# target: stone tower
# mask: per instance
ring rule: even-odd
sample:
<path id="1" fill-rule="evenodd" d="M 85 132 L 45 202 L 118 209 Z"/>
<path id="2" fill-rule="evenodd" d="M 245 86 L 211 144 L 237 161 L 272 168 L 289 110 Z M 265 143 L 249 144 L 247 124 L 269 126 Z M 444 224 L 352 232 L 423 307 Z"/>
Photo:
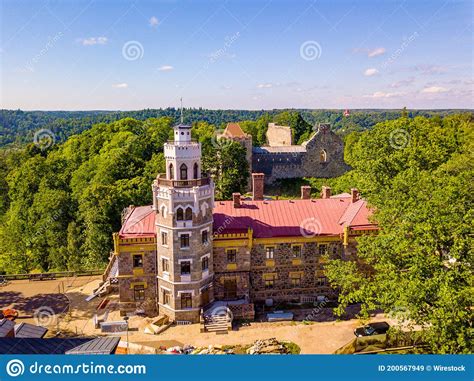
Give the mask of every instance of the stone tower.
<path id="1" fill-rule="evenodd" d="M 212 233 L 214 198 L 214 185 L 211 179 L 201 172 L 201 144 L 191 139 L 191 126 L 180 124 L 174 127 L 174 140 L 165 144 L 164 151 L 166 162 L 166 174 L 159 174 L 153 185 L 153 208 L 156 212 L 158 281 L 157 286 L 159 313 L 169 316 L 171 320 L 199 322 L 201 309 L 214 300 L 213 291 Z"/>

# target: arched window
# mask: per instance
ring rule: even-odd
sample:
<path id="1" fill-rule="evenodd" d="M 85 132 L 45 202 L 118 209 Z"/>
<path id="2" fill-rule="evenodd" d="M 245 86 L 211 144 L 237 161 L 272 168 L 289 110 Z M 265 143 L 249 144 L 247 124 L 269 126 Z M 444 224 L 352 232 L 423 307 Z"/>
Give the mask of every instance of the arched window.
<path id="1" fill-rule="evenodd" d="M 196 163 L 194 164 L 193 173 L 193 178 L 196 179 L 198 178 L 198 164 Z"/>
<path id="2" fill-rule="evenodd" d="M 180 167 L 180 180 L 187 180 L 188 176 L 187 175 L 187 166 L 184 164 L 183 163 Z"/>
<path id="3" fill-rule="evenodd" d="M 184 212 L 182 208 L 178 208 L 177 211 L 176 215 L 177 221 L 183 221 L 184 219 Z"/>
<path id="4" fill-rule="evenodd" d="M 161 208 L 161 213 L 162 217 L 166 217 L 166 208 L 167 207 L 163 206 Z"/>
<path id="5" fill-rule="evenodd" d="M 327 154 L 326 150 L 322 149 L 320 152 L 320 162 L 322 163 L 327 162 Z"/>
<path id="6" fill-rule="evenodd" d="M 185 220 L 190 221 L 192 220 L 192 209 L 193 208 L 190 207 L 186 208 L 185 215 Z"/>
<path id="7" fill-rule="evenodd" d="M 169 166 L 169 179 L 172 180 L 174 179 L 174 168 L 172 162 Z"/>

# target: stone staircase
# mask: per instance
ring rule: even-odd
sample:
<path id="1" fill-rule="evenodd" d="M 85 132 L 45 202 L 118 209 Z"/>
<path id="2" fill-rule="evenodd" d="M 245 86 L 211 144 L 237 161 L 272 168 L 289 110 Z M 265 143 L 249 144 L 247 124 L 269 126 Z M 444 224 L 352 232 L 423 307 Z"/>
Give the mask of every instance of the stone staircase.
<path id="1" fill-rule="evenodd" d="M 218 306 L 207 310 L 203 313 L 201 317 L 202 327 L 201 332 L 214 332 L 217 334 L 227 334 L 232 328 L 233 313 L 225 306 Z"/>
<path id="2" fill-rule="evenodd" d="M 217 334 L 227 334 L 229 329 L 231 329 L 231 322 L 227 316 L 224 316 L 216 315 L 205 319 L 204 326 L 204 331 L 207 332 L 214 332 Z"/>

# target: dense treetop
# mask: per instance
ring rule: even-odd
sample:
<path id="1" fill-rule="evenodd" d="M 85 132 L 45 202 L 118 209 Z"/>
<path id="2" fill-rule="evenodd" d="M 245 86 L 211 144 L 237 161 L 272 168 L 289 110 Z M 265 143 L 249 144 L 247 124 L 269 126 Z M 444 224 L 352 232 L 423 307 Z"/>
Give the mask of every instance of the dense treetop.
<path id="1" fill-rule="evenodd" d="M 295 142 L 301 141 L 301 136 L 310 132 L 310 128 L 316 123 L 329 122 L 336 131 L 343 133 L 370 128 L 377 123 L 390 119 L 399 118 L 401 111 L 394 110 L 351 110 L 350 117 L 343 117 L 343 110 L 213 110 L 198 108 L 184 109 L 185 123 L 194 123 L 202 121 L 215 125 L 217 129 L 223 129 L 228 122 L 245 122 L 247 131 L 253 135 L 255 145 L 262 145 L 265 141 L 265 134 L 268 122 L 273 120 L 278 123 L 291 125 L 295 134 Z M 0 146 L 33 142 L 34 133 L 41 129 L 47 129 L 53 132 L 57 141 L 65 141 L 69 136 L 80 133 L 98 123 L 110 123 L 128 117 L 142 121 L 151 118 L 169 117 L 178 122 L 180 115 L 180 110 L 173 108 L 164 109 L 147 109 L 135 111 L 31 111 L 13 110 L 0 110 Z M 420 116 L 446 115 L 454 110 L 416 110 L 409 112 L 409 116 Z"/>
<path id="2" fill-rule="evenodd" d="M 129 117 L 109 124 L 100 123 L 79 135 L 72 136 L 65 142 L 42 150 L 31 143 L 23 149 L 0 149 L 0 270 L 4 272 L 21 272 L 92 268 L 102 267 L 106 262 L 112 243 L 112 233 L 120 229 L 122 212 L 128 205 L 148 205 L 152 203 L 151 184 L 156 175 L 165 171 L 163 144 L 172 137 L 172 120 L 166 117 L 148 119 L 143 122 Z M 205 122 L 201 122 L 195 126 L 195 133 L 203 143 L 203 170 L 212 174 L 216 182 L 216 198 L 228 198 L 234 190 L 244 192 L 248 175 L 248 166 L 245 160 L 245 149 L 235 142 L 220 142 L 215 140 L 215 127 Z"/>

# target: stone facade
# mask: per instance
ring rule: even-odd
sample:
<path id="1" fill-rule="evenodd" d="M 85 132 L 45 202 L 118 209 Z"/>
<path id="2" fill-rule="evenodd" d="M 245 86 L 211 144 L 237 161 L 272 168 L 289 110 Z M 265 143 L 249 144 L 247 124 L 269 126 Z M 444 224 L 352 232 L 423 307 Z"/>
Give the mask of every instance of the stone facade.
<path id="1" fill-rule="evenodd" d="M 236 221 L 244 210 L 259 210 L 256 203 L 269 204 L 264 200 L 264 174 L 253 173 L 253 205 L 233 193 L 232 210 L 220 214 L 215 212 L 224 202 L 214 205 L 214 183 L 201 172 L 201 145 L 191 140 L 189 126 L 175 126 L 175 141 L 165 145 L 165 153 L 167 173 L 158 175 L 152 186 L 153 206 L 131 208 L 125 217 L 121 232 L 114 235 L 114 255 L 118 265 L 119 303 L 122 314 L 140 312 L 150 315 L 166 315 L 173 321 L 199 322 L 203 312 L 216 301 L 227 301 L 240 316 L 252 316 L 253 303 L 272 303 L 336 298 L 337 294 L 327 283 L 324 272 L 324 255 L 329 254 L 330 258 L 354 259 L 356 253 L 355 238 L 360 234 L 365 234 L 365 228 L 351 230 L 350 224 L 346 224 L 343 230 L 333 230 L 327 235 L 262 235 L 254 237 L 253 228 L 257 229 L 261 214 Z M 334 140 L 329 129 L 322 129 L 304 146 L 312 148 L 296 157 L 308 164 L 317 159 L 309 152 L 319 152 L 324 147 L 328 148 L 325 164 L 330 167 L 331 154 L 342 149 L 342 143 Z M 357 189 L 343 197 L 354 207 L 359 208 Z M 301 198 L 312 205 L 310 187 L 303 187 Z M 329 188 L 323 192 L 323 197 L 332 202 Z M 265 230 L 271 230 L 272 221 L 265 225 Z M 271 171 L 282 170 L 276 164 Z M 213 226 L 221 216 L 219 227 Z M 329 148 L 334 143 L 334 151 Z"/>
<path id="2" fill-rule="evenodd" d="M 281 126 L 274 123 L 269 123 L 268 128 L 266 134 L 267 141 L 269 146 L 273 147 L 284 146 L 291 146 L 293 141 L 291 128 L 288 126 Z"/>
<path id="3" fill-rule="evenodd" d="M 272 183 L 277 179 L 310 177 L 329 178 L 340 176 L 351 168 L 344 161 L 344 147 L 342 139 L 330 130 L 329 124 L 321 124 L 312 137 L 301 145 L 284 146 L 254 147 L 252 151 L 252 171 L 264 173 L 266 183 Z"/>

